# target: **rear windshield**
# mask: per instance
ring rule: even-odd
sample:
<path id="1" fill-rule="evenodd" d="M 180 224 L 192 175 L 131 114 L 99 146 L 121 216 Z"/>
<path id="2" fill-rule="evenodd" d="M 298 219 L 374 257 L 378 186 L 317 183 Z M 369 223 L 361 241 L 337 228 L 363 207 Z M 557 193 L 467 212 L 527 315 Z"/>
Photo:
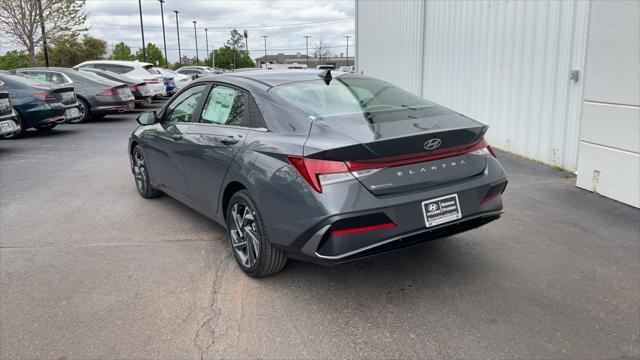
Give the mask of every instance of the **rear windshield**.
<path id="1" fill-rule="evenodd" d="M 68 75 L 72 75 L 71 76 L 75 75 L 97 83 L 109 86 L 114 86 L 121 85 L 121 83 L 111 80 L 102 77 L 94 73 L 86 71 L 75 71 L 72 73 Z"/>
<path id="2" fill-rule="evenodd" d="M 142 67 L 151 74 L 156 75 L 160 72 L 156 71 L 152 65 L 146 65 Z"/>
<path id="3" fill-rule="evenodd" d="M 327 86 L 322 79 L 280 85 L 272 89 L 276 96 L 285 103 L 315 118 L 321 118 L 404 109 L 413 109 L 434 106 L 435 104 L 381 80 L 366 78 L 351 77 L 353 78 L 334 78 Z"/>
<path id="4" fill-rule="evenodd" d="M 6 78 L 7 80 L 11 80 L 30 86 L 51 88 L 52 84 L 31 79 L 20 75 L 2 74 L 1 76 Z"/>

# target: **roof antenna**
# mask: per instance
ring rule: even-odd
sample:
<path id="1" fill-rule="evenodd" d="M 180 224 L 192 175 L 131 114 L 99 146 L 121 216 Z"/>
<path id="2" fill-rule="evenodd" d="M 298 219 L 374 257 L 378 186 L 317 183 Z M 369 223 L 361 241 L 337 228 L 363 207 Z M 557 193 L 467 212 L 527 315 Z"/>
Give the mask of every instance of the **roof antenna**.
<path id="1" fill-rule="evenodd" d="M 323 71 L 318 74 L 324 81 L 326 85 L 329 85 L 331 80 L 332 80 L 332 76 L 329 68 L 328 70 Z"/>

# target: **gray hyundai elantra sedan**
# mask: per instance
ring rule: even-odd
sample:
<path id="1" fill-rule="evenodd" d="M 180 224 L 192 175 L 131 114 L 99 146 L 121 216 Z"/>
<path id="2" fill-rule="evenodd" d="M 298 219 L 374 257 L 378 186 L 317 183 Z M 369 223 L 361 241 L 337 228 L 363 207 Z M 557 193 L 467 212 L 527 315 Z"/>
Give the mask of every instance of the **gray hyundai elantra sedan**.
<path id="1" fill-rule="evenodd" d="M 233 73 L 197 80 L 174 96 L 157 112 L 142 113 L 138 118 L 140 125 L 128 141 L 131 166 L 138 192 L 145 198 L 153 198 L 165 193 L 226 227 L 230 246 L 238 264 L 249 276 L 262 277 L 281 271 L 288 257 L 330 265 L 387 252 L 472 229 L 498 219 L 503 212 L 501 196 L 507 184 L 506 176 L 493 151 L 484 139 L 487 126 L 378 79 L 354 74 L 311 71 L 260 71 Z"/>

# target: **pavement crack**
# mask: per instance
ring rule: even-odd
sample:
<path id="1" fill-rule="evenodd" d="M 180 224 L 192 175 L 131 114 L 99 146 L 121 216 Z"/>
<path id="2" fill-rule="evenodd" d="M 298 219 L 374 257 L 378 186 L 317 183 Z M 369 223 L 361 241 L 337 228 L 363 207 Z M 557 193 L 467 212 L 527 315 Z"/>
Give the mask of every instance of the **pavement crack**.
<path id="1" fill-rule="evenodd" d="M 225 255 L 214 269 L 212 273 L 213 281 L 210 298 L 211 300 L 209 304 L 210 314 L 202 322 L 195 334 L 193 342 L 200 352 L 199 358 L 203 360 L 205 355 L 214 344 L 215 340 L 216 330 L 220 316 L 221 310 L 218 305 L 219 298 L 224 279 L 231 257 L 229 253 L 225 251 Z"/>

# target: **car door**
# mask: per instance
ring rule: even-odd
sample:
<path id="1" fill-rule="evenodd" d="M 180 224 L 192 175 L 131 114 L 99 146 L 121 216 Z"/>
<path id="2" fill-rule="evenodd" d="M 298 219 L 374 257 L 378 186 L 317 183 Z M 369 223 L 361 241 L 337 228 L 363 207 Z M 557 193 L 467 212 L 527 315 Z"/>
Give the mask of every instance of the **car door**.
<path id="1" fill-rule="evenodd" d="M 211 213 L 215 213 L 222 184 L 228 169 L 235 156 L 241 149 L 251 126 L 249 107 L 249 93 L 242 89 L 222 84 L 215 84 L 204 101 L 198 123 L 193 125 L 186 136 L 194 147 L 190 152 L 189 158 L 184 161 L 186 167 L 189 198 L 196 204 Z"/>
<path id="2" fill-rule="evenodd" d="M 201 97 L 209 86 L 205 83 L 195 85 L 186 89 L 168 103 L 164 109 L 158 116 L 158 123 L 143 133 L 141 140 L 143 144 L 150 176 L 152 183 L 183 197 L 187 197 L 186 186 L 186 177 L 183 164 L 181 162 L 184 153 L 188 152 L 190 148 L 189 140 L 184 136 L 197 118 L 202 105 Z"/>

